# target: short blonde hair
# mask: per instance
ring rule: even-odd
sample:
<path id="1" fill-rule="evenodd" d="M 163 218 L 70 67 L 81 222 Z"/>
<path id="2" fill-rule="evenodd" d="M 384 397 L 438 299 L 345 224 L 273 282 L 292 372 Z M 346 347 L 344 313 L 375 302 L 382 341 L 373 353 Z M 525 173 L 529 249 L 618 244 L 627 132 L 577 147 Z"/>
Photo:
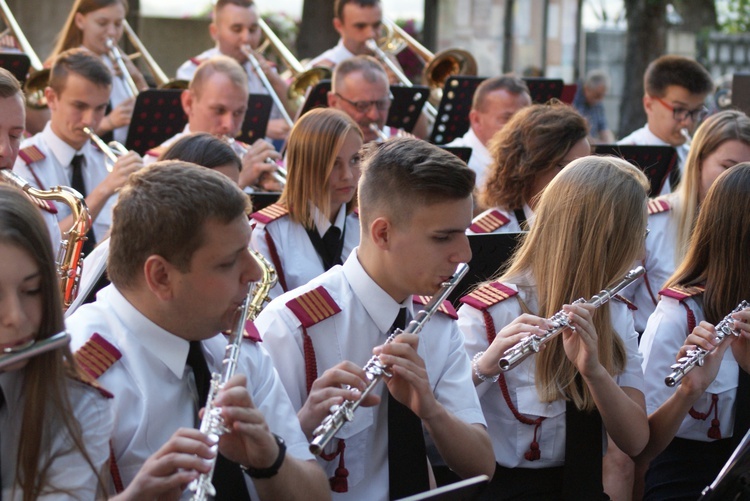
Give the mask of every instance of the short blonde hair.
<path id="1" fill-rule="evenodd" d="M 217 55 L 201 63 L 198 67 L 190 83 L 188 88 L 196 98 L 200 99 L 200 94 L 207 80 L 214 74 L 219 73 L 226 75 L 235 86 L 243 91 L 248 92 L 248 78 L 245 71 L 236 60 L 230 57 L 222 55 Z"/>

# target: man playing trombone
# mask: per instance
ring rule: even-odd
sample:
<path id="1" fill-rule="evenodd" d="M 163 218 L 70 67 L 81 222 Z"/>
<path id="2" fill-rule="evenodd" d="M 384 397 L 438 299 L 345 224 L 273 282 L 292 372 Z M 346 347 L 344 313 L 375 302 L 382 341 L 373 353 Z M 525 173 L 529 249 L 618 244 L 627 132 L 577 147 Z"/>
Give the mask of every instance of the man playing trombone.
<path id="1" fill-rule="evenodd" d="M 191 80 L 198 67 L 204 61 L 219 54 L 233 58 L 242 66 L 248 77 L 248 92 L 255 94 L 269 94 L 271 90 L 277 95 L 286 109 L 290 111 L 287 100 L 287 85 L 271 64 L 255 51 L 260 44 L 261 32 L 258 21 L 259 17 L 256 6 L 252 0 L 217 0 L 213 12 L 213 21 L 209 26 L 210 35 L 216 42 L 216 46 L 187 61 L 181 65 L 176 74 L 178 79 Z M 266 131 L 267 136 L 272 139 L 285 139 L 291 127 L 286 121 L 278 107 L 274 105 Z M 248 53 L 252 53 L 273 89 L 266 88 L 250 62 Z"/>
<path id="2" fill-rule="evenodd" d="M 97 241 L 102 240 L 108 232 L 111 221 L 111 210 L 117 197 L 116 193 L 125 183 L 129 175 L 143 166 L 141 157 L 132 151 L 120 156 L 114 165 L 107 165 L 105 155 L 90 141 L 90 137 L 83 129 L 95 130 L 104 116 L 112 87 L 112 74 L 101 59 L 84 49 L 74 49 L 61 53 L 52 64 L 49 86 L 44 90 L 52 116 L 43 131 L 23 142 L 13 170 L 33 186 L 43 190 L 53 186 L 70 186 L 83 194 L 93 220 L 93 231 L 89 233 L 85 253 Z M 66 231 L 74 224 L 68 208 L 58 204 L 58 219 L 61 231 Z"/>

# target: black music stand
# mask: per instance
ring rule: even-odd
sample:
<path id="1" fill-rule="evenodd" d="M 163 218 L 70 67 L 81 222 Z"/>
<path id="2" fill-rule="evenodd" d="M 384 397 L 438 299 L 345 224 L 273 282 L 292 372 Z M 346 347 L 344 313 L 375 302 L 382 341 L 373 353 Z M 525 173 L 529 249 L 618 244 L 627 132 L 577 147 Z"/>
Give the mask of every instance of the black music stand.
<path id="1" fill-rule="evenodd" d="M 649 197 L 655 197 L 659 195 L 664 184 L 672 170 L 677 168 L 678 156 L 674 146 L 639 146 L 633 145 L 601 144 L 595 146 L 594 151 L 595 155 L 612 155 L 623 158 L 643 171 L 649 179 L 651 185 Z"/>
<path id="2" fill-rule="evenodd" d="M 555 99 L 561 99 L 563 94 L 564 84 L 562 79 L 542 78 L 534 78 L 526 77 L 522 79 L 526 82 L 533 104 L 543 104 L 554 98 Z"/>
<path id="3" fill-rule="evenodd" d="M 391 85 L 390 90 L 393 98 L 385 125 L 398 129 L 402 129 L 406 132 L 411 133 L 414 128 L 424 106 L 429 96 L 429 88 L 425 86 L 417 85 L 410 87 Z"/>
<path id="4" fill-rule="evenodd" d="M 473 258 L 469 263 L 469 271 L 450 294 L 448 300 L 456 307 L 460 306 L 459 299 L 474 289 L 476 285 L 493 277 L 509 260 L 527 232 L 518 232 L 514 233 L 506 233 L 471 235 L 468 236 Z"/>
<path id="5" fill-rule="evenodd" d="M 449 152 L 460 158 L 463 162 L 468 163 L 472 153 L 472 147 L 446 146 L 439 146 L 440 148 Z"/>
<path id="6" fill-rule="evenodd" d="M 252 212 L 256 212 L 261 210 L 277 202 L 281 194 L 280 192 L 255 192 L 250 195 L 252 203 Z"/>
<path id="7" fill-rule="evenodd" d="M 399 501 L 476 501 L 489 482 L 489 477 L 485 475 L 480 475 L 432 490 L 403 498 Z"/>
<path id="8" fill-rule="evenodd" d="M 253 144 L 257 139 L 266 137 L 266 131 L 273 103 L 272 99 L 269 95 L 263 94 L 249 94 L 248 108 L 243 123 L 240 134 L 236 139 L 248 144 Z"/>
<path id="9" fill-rule="evenodd" d="M 750 84 L 750 74 L 746 73 L 734 73 L 732 80 L 732 88 L 731 101 L 732 107 L 741 111 L 747 114 L 750 114 L 750 91 L 747 89 Z"/>
<path id="10" fill-rule="evenodd" d="M 470 128 L 469 115 L 474 93 L 478 85 L 486 78 L 473 76 L 451 76 L 445 83 L 441 100 L 439 104 L 437 117 L 430 136 L 430 142 L 437 144 L 446 144 L 464 135 Z"/>
<path id="11" fill-rule="evenodd" d="M 183 110 L 180 98 L 182 90 L 176 89 L 149 89 L 139 93 L 136 102 L 125 146 L 129 150 L 133 150 L 142 155 L 147 151 L 158 146 L 178 133 L 182 132 L 188 120 Z"/>
<path id="12" fill-rule="evenodd" d="M 328 94 L 331 90 L 331 80 L 328 79 L 324 80 L 320 80 L 307 94 L 305 101 L 298 114 L 298 118 L 300 117 L 309 111 L 316 108 L 324 108 L 328 107 L 328 103 L 327 99 Z"/>
<path id="13" fill-rule="evenodd" d="M 703 491 L 699 501 L 722 501 L 726 500 L 741 501 L 750 501 L 750 432 L 749 430 L 722 469 L 712 484 L 706 487 Z"/>
<path id="14" fill-rule="evenodd" d="M 30 62 L 29 58 L 26 54 L 9 52 L 7 53 L 0 53 L 0 67 L 1 67 L 9 71 L 20 83 L 22 87 L 27 79 L 30 67 Z"/>

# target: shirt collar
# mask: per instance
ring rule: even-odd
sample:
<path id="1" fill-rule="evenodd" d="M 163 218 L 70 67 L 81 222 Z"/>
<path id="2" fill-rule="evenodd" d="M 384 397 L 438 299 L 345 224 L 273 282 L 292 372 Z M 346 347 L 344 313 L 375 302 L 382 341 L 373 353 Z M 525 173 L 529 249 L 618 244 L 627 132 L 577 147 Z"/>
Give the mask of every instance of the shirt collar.
<path id="1" fill-rule="evenodd" d="M 185 368 L 189 346 L 189 342 L 165 330 L 154 323 L 133 306 L 114 286 L 109 285 L 99 293 L 105 294 L 106 300 L 112 305 L 112 309 L 117 315 L 127 331 L 128 336 L 132 336 L 140 342 L 146 350 L 162 361 L 177 378 L 181 379 Z"/>
<path id="2" fill-rule="evenodd" d="M 346 213 L 346 204 L 342 204 L 338 212 L 337 216 L 333 225 L 330 222 L 328 218 L 326 218 L 322 211 L 315 206 L 311 204 L 315 226 L 321 238 L 326 233 L 331 226 L 335 226 L 343 231 L 345 227 Z"/>
<path id="3" fill-rule="evenodd" d="M 409 317 L 414 319 L 412 295 L 408 297 L 403 303 L 398 303 L 369 276 L 360 263 L 357 255 L 358 247 L 351 252 L 343 266 L 343 272 L 351 288 L 381 333 L 388 334 L 401 307 L 406 307 Z"/>
<path id="4" fill-rule="evenodd" d="M 66 167 L 70 165 L 74 156 L 78 154 L 84 154 L 89 142 L 88 140 L 80 150 L 76 150 L 56 135 L 51 128 L 51 122 L 48 122 L 42 132 L 42 137 L 45 143 L 57 161 L 64 167 Z"/>

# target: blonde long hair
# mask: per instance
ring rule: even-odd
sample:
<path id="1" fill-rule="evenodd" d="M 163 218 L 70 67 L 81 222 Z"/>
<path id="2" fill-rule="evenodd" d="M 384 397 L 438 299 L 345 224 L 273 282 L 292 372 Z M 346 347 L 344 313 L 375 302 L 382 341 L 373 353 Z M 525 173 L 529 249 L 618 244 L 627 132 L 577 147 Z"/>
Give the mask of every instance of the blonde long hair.
<path id="1" fill-rule="evenodd" d="M 48 65 L 63 51 L 73 48 L 77 48 L 81 46 L 83 42 L 83 32 L 75 25 L 75 17 L 77 13 L 85 15 L 100 9 L 119 4 L 123 5 L 127 14 L 129 7 L 127 0 L 76 0 L 61 31 L 57 37 L 55 47 L 45 63 Z"/>
<path id="2" fill-rule="evenodd" d="M 518 284 L 520 288 L 536 288 L 538 300 L 538 315 L 547 318 L 580 297 L 589 298 L 604 288 L 612 285 L 623 277 L 642 251 L 645 228 L 648 181 L 645 175 L 626 161 L 612 157 L 596 157 L 588 156 L 572 162 L 548 185 L 541 196 L 532 229 L 514 256 L 510 266 L 499 280 Z M 585 384 L 576 384 L 577 369 L 565 355 L 562 338 L 558 336 L 536 356 L 536 387 L 541 402 L 551 402 L 558 399 L 571 399 L 578 409 L 592 410 L 595 406 L 592 395 Z M 615 375 L 623 371 L 626 361 L 625 346 L 611 324 L 609 304 L 595 310 L 593 321 L 598 337 L 599 360 L 609 374 Z"/>
<path id="3" fill-rule="evenodd" d="M 328 189 L 330 176 L 338 154 L 348 134 L 353 131 L 362 139 L 362 133 L 359 127 L 346 113 L 330 108 L 312 110 L 301 117 L 293 127 L 289 137 L 287 151 L 287 182 L 278 202 L 288 207 L 290 218 L 308 229 L 314 228 L 314 218 L 310 203 L 319 209 L 327 219 L 331 216 L 330 197 Z M 356 194 L 346 207 L 347 214 L 351 212 L 356 205 Z"/>

